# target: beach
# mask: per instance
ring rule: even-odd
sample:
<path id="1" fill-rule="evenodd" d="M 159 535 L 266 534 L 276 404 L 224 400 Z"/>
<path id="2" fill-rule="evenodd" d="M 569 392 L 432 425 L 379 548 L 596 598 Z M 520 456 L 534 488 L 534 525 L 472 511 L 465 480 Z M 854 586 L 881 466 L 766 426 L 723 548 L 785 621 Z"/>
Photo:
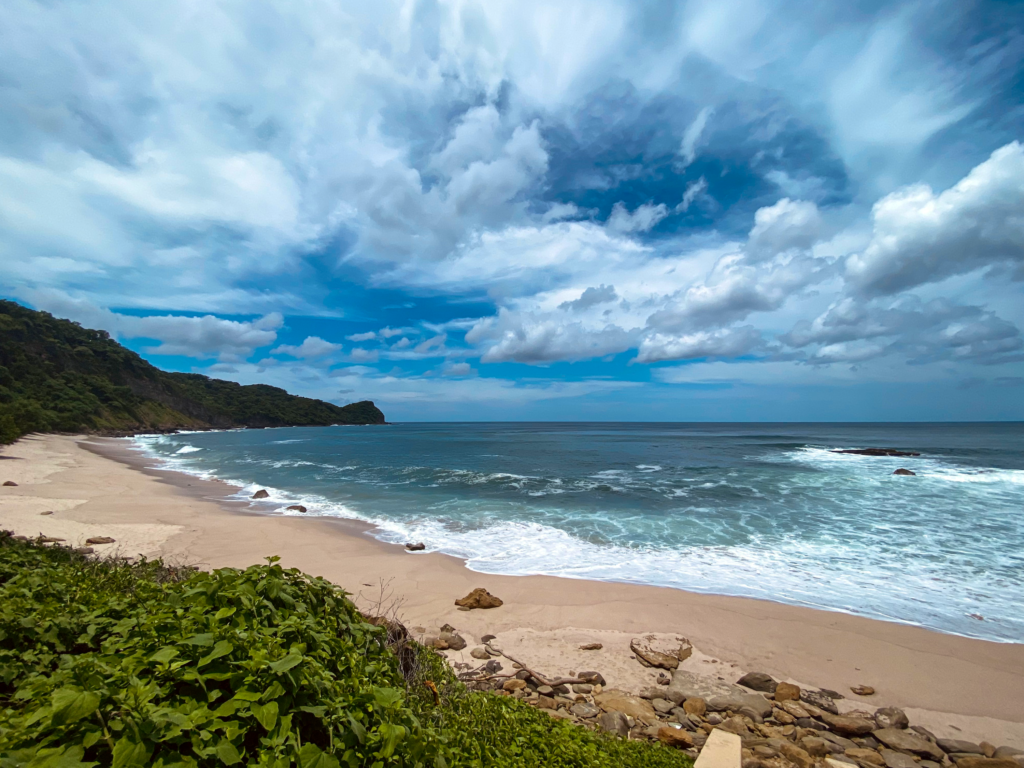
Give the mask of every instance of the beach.
<path id="1" fill-rule="evenodd" d="M 113 537 L 115 544 L 96 546 L 97 552 L 158 557 L 206 568 L 245 567 L 279 555 L 282 564 L 328 579 L 349 591 L 361 608 L 392 611 L 408 626 L 429 630 L 450 622 L 470 643 L 465 650 L 445 652 L 454 661 L 469 660 L 469 651 L 486 634 L 496 635 L 495 644 L 549 675 L 589 669 L 601 671 L 610 687 L 636 692 L 653 683 L 658 674 L 630 657 L 629 640 L 653 632 L 688 638 L 696 650 L 682 668 L 733 682 L 746 672 L 761 670 L 780 680 L 839 691 L 847 697 L 837 703 L 841 711 L 896 706 L 941 738 L 955 738 L 1024 747 L 1024 645 L 976 640 L 897 623 L 752 599 L 691 593 L 676 589 L 542 576 L 503 576 L 469 571 L 457 557 L 409 552 L 366 535 L 369 526 L 351 521 L 255 513 L 247 504 L 225 498 L 237 489 L 224 483 L 158 469 L 124 440 L 34 434 L 0 450 L 0 480 L 18 484 L 0 489 L 0 527 L 26 536 L 55 536 L 76 547 L 95 535 Z M 504 606 L 492 610 L 459 611 L 453 602 L 479 586 L 504 600 Z M 853 685 L 872 685 L 877 694 L 860 698 L 849 691 Z M 602 650 L 581 651 L 580 644 L 601 642 Z"/>

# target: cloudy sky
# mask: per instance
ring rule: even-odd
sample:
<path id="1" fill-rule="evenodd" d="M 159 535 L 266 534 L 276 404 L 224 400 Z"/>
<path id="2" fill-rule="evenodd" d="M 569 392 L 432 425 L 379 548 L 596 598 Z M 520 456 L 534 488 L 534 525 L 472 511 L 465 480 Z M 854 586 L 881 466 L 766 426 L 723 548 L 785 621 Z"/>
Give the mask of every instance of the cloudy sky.
<path id="1" fill-rule="evenodd" d="M 7 0 L 0 34 L 0 295 L 109 332 L 159 366 L 282 387 L 337 403 L 373 398 L 391 419 L 798 420 L 1023 419 L 1024 410 L 1024 5 L 1005 2 L 794 2 L 461 1 L 213 0 L 155 3 Z"/>

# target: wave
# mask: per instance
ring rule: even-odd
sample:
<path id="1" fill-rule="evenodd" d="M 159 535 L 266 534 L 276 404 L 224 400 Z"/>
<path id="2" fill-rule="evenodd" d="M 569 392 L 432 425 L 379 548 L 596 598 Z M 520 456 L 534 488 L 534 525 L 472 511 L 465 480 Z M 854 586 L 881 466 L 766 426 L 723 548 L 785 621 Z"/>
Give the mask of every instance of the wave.
<path id="1" fill-rule="evenodd" d="M 203 450 L 202 448 L 190 445 L 185 445 L 179 449 L 176 453 L 179 454 L 184 454 L 197 452 Z"/>

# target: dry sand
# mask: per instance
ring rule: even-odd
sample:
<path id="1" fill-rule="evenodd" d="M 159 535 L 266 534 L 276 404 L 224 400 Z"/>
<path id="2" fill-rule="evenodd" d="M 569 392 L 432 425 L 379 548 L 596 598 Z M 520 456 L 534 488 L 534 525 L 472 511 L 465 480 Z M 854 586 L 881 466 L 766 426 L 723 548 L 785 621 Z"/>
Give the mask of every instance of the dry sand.
<path id="1" fill-rule="evenodd" d="M 0 527 L 22 534 L 58 536 L 77 546 L 90 536 L 113 536 L 117 543 L 96 549 L 165 557 L 206 567 L 247 566 L 275 554 L 288 566 L 330 579 L 348 590 L 363 608 L 379 603 L 396 610 L 406 624 L 430 629 L 451 622 L 471 644 L 462 652 L 447 652 L 454 661 L 464 660 L 483 634 L 496 634 L 495 644 L 549 675 L 598 669 L 612 687 L 635 691 L 652 684 L 657 674 L 630 658 L 629 638 L 646 633 L 676 634 L 689 638 L 697 650 L 682 667 L 733 681 L 746 671 L 764 671 L 781 680 L 844 692 L 840 710 L 903 706 L 913 722 L 945 737 L 1024 747 L 1024 645 L 995 643 L 946 635 L 915 627 L 750 599 L 695 594 L 673 589 L 536 576 L 514 577 L 470 572 L 459 559 L 437 554 L 410 553 L 369 537 L 365 524 L 323 518 L 279 517 L 249 512 L 246 504 L 224 499 L 233 489 L 225 484 L 154 469 L 124 441 L 34 435 L 0 451 L 0 483 L 11 479 L 19 486 L 0 488 Z M 452 602 L 480 585 L 505 600 L 502 608 L 460 612 Z M 848 688 L 860 684 L 873 685 L 877 695 L 856 697 Z M 602 651 L 580 651 L 579 644 L 602 642 Z"/>

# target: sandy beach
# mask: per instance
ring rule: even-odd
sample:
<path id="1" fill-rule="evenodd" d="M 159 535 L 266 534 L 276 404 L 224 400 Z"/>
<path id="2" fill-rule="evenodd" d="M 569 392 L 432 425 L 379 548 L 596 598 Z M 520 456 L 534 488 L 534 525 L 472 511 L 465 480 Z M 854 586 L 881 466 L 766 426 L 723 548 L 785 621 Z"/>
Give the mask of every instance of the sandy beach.
<path id="1" fill-rule="evenodd" d="M 78 546 L 91 536 L 111 536 L 117 543 L 96 548 L 127 555 L 158 556 L 203 567 L 246 566 L 276 554 L 284 564 L 331 580 L 348 590 L 363 608 L 382 603 L 410 627 L 433 628 L 452 623 L 471 643 L 464 651 L 447 653 L 454 660 L 462 660 L 485 633 L 497 635 L 496 644 L 550 675 L 588 669 L 601 671 L 610 686 L 634 692 L 653 683 L 657 674 L 630 657 L 629 639 L 650 632 L 688 637 L 696 650 L 682 668 L 734 681 L 747 671 L 765 671 L 780 680 L 842 692 L 841 711 L 899 705 L 913 721 L 940 736 L 1024 747 L 1024 646 L 967 639 L 910 626 L 756 600 L 689 593 L 672 589 L 535 576 L 513 577 L 473 573 L 460 560 L 443 555 L 409 553 L 369 537 L 366 526 L 350 521 L 255 514 L 246 504 L 225 499 L 234 490 L 226 484 L 155 469 L 125 441 L 66 436 L 30 436 L 0 450 L 0 480 L 18 484 L 0 489 L 0 527 L 24 535 L 48 535 Z M 501 608 L 461 612 L 453 601 L 480 586 L 505 600 Z M 872 685 L 878 693 L 867 698 L 851 694 L 850 686 Z M 581 651 L 580 644 L 602 642 L 601 651 Z"/>

